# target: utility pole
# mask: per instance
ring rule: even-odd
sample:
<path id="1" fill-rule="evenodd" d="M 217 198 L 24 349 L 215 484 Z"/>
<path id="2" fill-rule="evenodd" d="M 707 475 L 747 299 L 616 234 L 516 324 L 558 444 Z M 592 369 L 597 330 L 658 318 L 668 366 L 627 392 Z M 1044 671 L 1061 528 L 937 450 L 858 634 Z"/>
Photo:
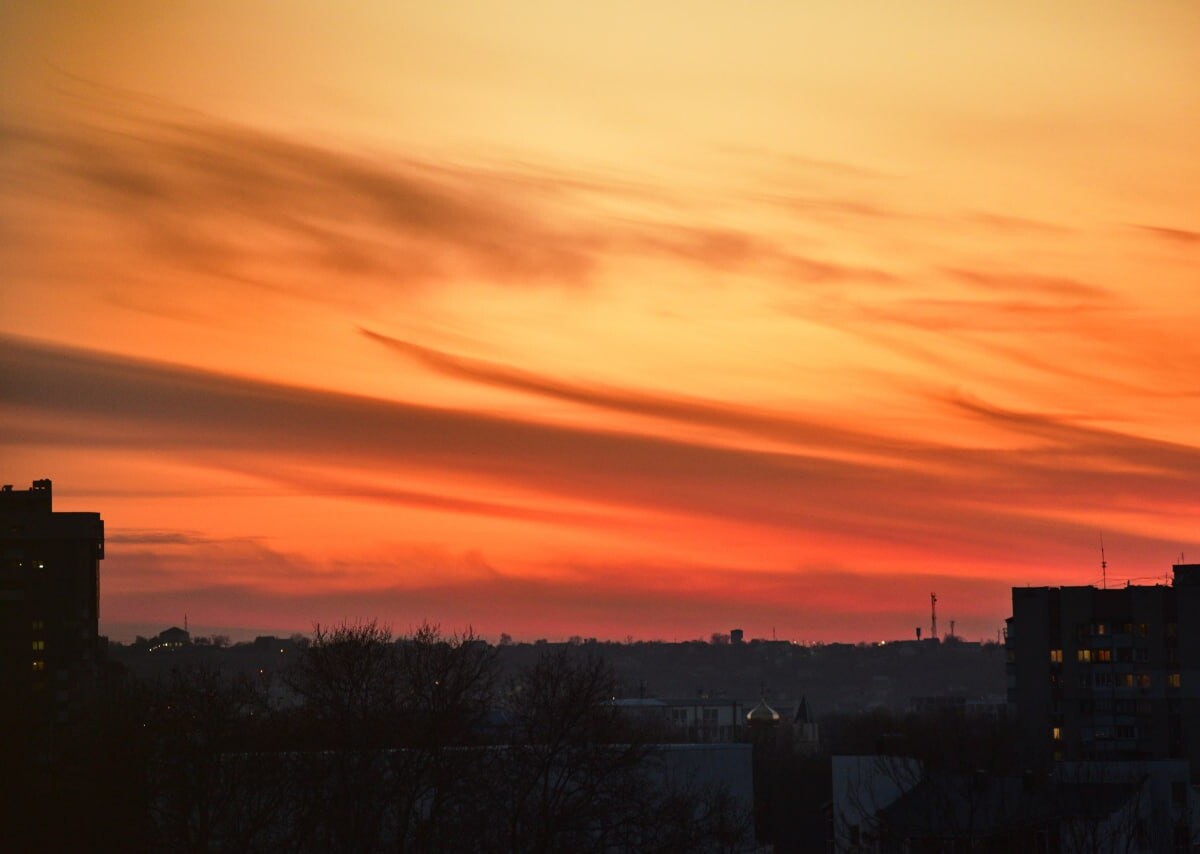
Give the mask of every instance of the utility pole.
<path id="1" fill-rule="evenodd" d="M 930 596 L 931 604 L 931 637 L 936 640 L 938 638 L 937 627 L 936 605 L 937 599 L 936 594 L 931 592 Z"/>

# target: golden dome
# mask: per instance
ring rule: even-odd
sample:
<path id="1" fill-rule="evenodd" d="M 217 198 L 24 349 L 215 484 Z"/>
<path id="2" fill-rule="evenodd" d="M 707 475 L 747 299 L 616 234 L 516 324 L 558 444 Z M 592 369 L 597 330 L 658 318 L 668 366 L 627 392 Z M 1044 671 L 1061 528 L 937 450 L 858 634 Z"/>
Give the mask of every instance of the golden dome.
<path id="1" fill-rule="evenodd" d="M 778 724 L 780 716 L 776 711 L 767 704 L 764 697 L 746 716 L 747 723 L 752 726 L 761 725 L 769 725 Z"/>

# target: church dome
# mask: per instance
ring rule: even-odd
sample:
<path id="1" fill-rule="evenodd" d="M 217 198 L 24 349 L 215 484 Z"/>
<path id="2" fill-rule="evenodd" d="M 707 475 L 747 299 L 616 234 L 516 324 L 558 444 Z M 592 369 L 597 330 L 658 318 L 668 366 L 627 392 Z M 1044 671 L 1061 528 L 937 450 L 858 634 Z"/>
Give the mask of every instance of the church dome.
<path id="1" fill-rule="evenodd" d="M 746 716 L 747 723 L 752 726 L 761 726 L 778 724 L 781 716 L 762 699 Z"/>

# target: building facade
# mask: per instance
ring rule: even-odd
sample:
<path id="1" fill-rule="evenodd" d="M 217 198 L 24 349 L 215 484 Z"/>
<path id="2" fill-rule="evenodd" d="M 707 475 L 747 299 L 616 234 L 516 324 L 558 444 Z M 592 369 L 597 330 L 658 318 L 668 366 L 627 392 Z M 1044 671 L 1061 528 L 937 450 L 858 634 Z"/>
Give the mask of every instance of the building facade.
<path id="1" fill-rule="evenodd" d="M 51 480 L 37 480 L 29 490 L 15 490 L 7 484 L 0 489 L 0 707 L 11 725 L 65 724 L 77 716 L 97 674 L 100 659 L 99 612 L 99 562 L 104 556 L 104 528 L 99 513 L 53 512 Z"/>
<path id="2" fill-rule="evenodd" d="M 1008 703 L 1031 744 L 1041 744 L 1054 758 L 1073 760 L 1118 760 L 1189 759 L 1193 781 L 1200 775 L 1200 564 L 1176 564 L 1172 584 L 1102 589 L 1093 586 L 1013 588 L 1013 615 L 1007 622 L 1007 653 Z"/>
<path id="3" fill-rule="evenodd" d="M 664 728 L 664 733 L 669 733 L 682 740 L 694 743 L 730 743 L 743 740 L 745 732 L 745 704 L 736 700 L 703 697 L 694 699 L 668 699 L 648 698 L 618 699 L 613 702 L 627 717 Z"/>

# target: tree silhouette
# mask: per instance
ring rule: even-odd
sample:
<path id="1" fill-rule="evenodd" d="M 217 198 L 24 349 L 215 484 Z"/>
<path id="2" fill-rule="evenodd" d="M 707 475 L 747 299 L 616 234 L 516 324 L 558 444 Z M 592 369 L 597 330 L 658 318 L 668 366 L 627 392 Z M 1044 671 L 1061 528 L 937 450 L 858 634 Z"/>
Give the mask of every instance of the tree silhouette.
<path id="1" fill-rule="evenodd" d="M 11 822 L 6 838 L 25 850 L 55 850 L 75 845 L 97 850 L 326 852 L 379 850 L 512 852 L 585 851 L 735 851 L 748 840 L 747 811 L 719 785 L 701 786 L 691 779 L 673 779 L 652 736 L 621 716 L 611 700 L 617 680 L 591 644 L 541 648 L 541 657 L 500 685 L 495 650 L 469 631 L 448 636 L 430 624 L 395 640 L 386 626 L 371 622 L 318 627 L 278 682 L 268 673 L 234 677 L 212 665 L 214 649 L 202 647 L 157 681 L 115 680 L 116 689 L 99 695 L 86 727 L 41 760 L 21 763 L 30 797 L 8 803 L 30 807 L 25 823 Z M 64 813 L 55 828 L 49 811 L 32 809 L 41 801 Z"/>

